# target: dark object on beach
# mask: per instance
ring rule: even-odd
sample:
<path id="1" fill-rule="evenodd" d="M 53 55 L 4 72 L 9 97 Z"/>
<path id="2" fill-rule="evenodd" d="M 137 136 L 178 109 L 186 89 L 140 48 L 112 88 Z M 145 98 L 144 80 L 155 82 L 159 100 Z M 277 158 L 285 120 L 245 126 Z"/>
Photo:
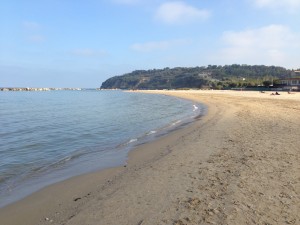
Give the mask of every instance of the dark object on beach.
<path id="1" fill-rule="evenodd" d="M 265 91 L 260 91 L 260 93 L 265 93 Z"/>
<path id="2" fill-rule="evenodd" d="M 75 201 L 75 202 L 79 200 L 81 200 L 81 198 L 79 197 L 76 198 L 72 200 Z"/>
<path id="3" fill-rule="evenodd" d="M 272 95 L 281 95 L 277 92 L 273 93 L 270 94 Z"/>

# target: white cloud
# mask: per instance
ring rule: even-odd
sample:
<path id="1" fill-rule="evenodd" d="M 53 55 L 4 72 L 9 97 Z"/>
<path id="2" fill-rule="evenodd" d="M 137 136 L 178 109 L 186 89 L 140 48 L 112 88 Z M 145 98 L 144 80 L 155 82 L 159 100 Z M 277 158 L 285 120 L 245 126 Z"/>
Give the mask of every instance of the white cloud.
<path id="1" fill-rule="evenodd" d="M 256 29 L 250 29 L 242 31 L 234 32 L 236 31 L 228 31 L 223 33 L 221 40 L 226 46 L 221 51 L 219 55 L 221 59 L 227 63 L 247 63 L 251 64 L 286 65 L 297 61 L 292 55 L 297 51 L 297 48 L 299 52 L 299 44 L 300 38 L 289 29 L 288 27 L 280 25 L 271 25 L 269 26 L 263 27 Z"/>
<path id="2" fill-rule="evenodd" d="M 300 1 L 298 0 L 252 0 L 257 7 L 262 8 L 266 8 L 282 10 L 287 10 L 290 12 L 296 12 L 296 10 L 300 8 Z"/>
<path id="3" fill-rule="evenodd" d="M 177 40 L 159 41 L 155 41 L 143 43 L 136 43 L 132 45 L 131 44 L 131 49 L 140 52 L 149 52 L 166 50 L 168 49 L 186 45 L 190 43 L 190 41 L 189 40 L 181 39 L 177 39 Z"/>
<path id="4" fill-rule="evenodd" d="M 160 5 L 156 12 L 155 17 L 157 20 L 167 24 L 185 24 L 190 22 L 207 20 L 206 19 L 210 16 L 210 11 L 203 9 L 199 9 L 195 7 L 189 5 L 183 2 L 179 1 L 174 1 L 176 2 L 167 2 Z"/>
<path id="5" fill-rule="evenodd" d="M 101 50 L 97 50 L 86 48 L 82 49 L 73 49 L 75 50 L 71 51 L 71 54 L 78 56 L 85 57 L 103 56 L 107 55 L 107 52 Z"/>

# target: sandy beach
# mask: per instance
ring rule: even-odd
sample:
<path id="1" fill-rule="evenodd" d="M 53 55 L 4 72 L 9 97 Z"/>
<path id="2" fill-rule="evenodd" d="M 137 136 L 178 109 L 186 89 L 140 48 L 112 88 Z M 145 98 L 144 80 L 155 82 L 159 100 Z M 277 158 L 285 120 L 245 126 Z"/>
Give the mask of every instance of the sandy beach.
<path id="1" fill-rule="evenodd" d="M 144 91 L 148 93 L 165 94 L 203 103 L 208 106 L 208 113 L 187 127 L 175 131 L 153 142 L 142 145 L 130 152 L 127 165 L 77 177 L 50 186 L 16 203 L 0 209 L 0 224 L 7 225 L 59 224 L 72 225 L 141 225 L 166 224 L 170 225 L 213 224 L 300 224 L 300 93 L 290 94 L 286 93 L 276 96 L 267 93 L 236 91 Z"/>

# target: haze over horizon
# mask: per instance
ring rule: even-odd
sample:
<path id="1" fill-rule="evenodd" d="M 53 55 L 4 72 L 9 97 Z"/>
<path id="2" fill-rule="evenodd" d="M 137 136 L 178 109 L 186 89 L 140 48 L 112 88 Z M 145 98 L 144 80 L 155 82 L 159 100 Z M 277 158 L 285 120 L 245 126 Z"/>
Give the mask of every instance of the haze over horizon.
<path id="1" fill-rule="evenodd" d="M 300 11 L 300 0 L 221 0 L 214 1 L 204 0 L 185 0 L 179 1 L 151 0 L 92 0 L 82 1 L 60 0 L 29 0 L 25 1 L 12 0 L 0 2 L 0 26 L 1 30 L 0 41 L 0 87 L 99 87 L 107 78 L 140 69 L 159 69 L 167 67 L 186 67 L 233 64 L 264 65 L 271 65 L 280 66 L 290 69 L 300 69 L 299 59 L 300 45 L 299 9 Z"/>

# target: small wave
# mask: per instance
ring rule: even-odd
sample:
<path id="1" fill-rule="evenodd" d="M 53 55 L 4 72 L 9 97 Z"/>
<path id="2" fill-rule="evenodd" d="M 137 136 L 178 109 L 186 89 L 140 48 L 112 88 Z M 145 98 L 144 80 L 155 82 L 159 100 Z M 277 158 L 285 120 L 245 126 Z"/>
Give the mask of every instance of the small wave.
<path id="1" fill-rule="evenodd" d="M 194 109 L 193 108 L 193 112 L 199 109 L 198 108 L 196 105 L 193 105 Z"/>
<path id="2" fill-rule="evenodd" d="M 67 162 L 71 160 L 71 159 L 75 157 L 66 157 L 63 161 L 63 162 Z M 79 156 L 78 155 L 78 157 L 79 157 Z"/>
<path id="3" fill-rule="evenodd" d="M 181 120 L 179 120 L 174 122 L 173 121 L 172 126 L 174 126 L 181 122 Z"/>
<path id="4" fill-rule="evenodd" d="M 91 152 L 92 151 L 87 151 L 86 149 L 82 149 L 72 153 L 72 155 L 67 155 L 69 156 L 62 157 L 56 161 L 50 164 L 43 166 L 40 167 L 35 169 L 34 172 L 47 172 L 45 171 L 49 170 L 61 167 L 62 166 L 66 163 L 67 163 L 72 160 L 82 157 L 82 156 L 87 154 Z"/>
<path id="5" fill-rule="evenodd" d="M 157 133 L 157 131 L 151 131 L 146 134 L 147 135 L 151 135 Z"/>
<path id="6" fill-rule="evenodd" d="M 80 157 L 76 155 L 73 156 L 70 156 L 59 159 L 59 160 L 52 163 L 36 169 L 35 170 L 34 172 L 46 172 L 48 170 L 55 169 L 53 168 L 58 168 L 63 165 L 67 162 L 77 157 Z"/>
<path id="7" fill-rule="evenodd" d="M 139 139 L 131 139 L 126 143 L 129 144 L 137 141 Z"/>

